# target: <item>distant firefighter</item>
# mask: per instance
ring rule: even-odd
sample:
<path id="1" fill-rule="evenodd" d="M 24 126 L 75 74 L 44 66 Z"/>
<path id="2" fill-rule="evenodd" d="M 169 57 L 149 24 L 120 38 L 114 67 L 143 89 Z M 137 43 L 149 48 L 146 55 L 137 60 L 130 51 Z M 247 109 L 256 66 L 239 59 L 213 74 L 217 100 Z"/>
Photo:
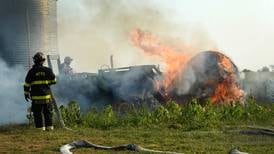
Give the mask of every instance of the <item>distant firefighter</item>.
<path id="1" fill-rule="evenodd" d="M 65 75 L 69 75 L 73 74 L 73 69 L 70 65 L 73 59 L 72 58 L 67 56 L 67 57 L 64 58 L 64 63 L 61 64 L 60 69 L 61 74 Z"/>
<path id="2" fill-rule="evenodd" d="M 51 69 L 47 67 L 43 66 L 44 63 L 46 59 L 44 54 L 42 52 L 38 52 L 34 55 L 33 59 L 34 63 L 33 67 L 29 70 L 25 79 L 24 89 L 24 93 L 26 101 L 32 101 L 32 110 L 34 117 L 35 127 L 40 129 L 43 130 L 53 130 L 52 113 L 53 106 L 52 101 L 52 93 L 49 85 L 56 84 L 56 80 L 55 75 Z"/>

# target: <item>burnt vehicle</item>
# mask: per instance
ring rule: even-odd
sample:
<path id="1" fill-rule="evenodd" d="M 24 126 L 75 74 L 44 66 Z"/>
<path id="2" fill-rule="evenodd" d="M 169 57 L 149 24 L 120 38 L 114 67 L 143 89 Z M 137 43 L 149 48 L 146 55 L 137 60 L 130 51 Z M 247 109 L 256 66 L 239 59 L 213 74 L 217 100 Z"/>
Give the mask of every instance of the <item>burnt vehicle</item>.
<path id="1" fill-rule="evenodd" d="M 68 75 L 59 74 L 59 84 L 56 85 L 55 88 L 56 97 L 62 102 L 67 102 L 71 100 L 75 100 L 79 102 L 80 106 L 86 108 L 86 106 L 91 106 L 102 107 L 108 105 L 112 105 L 115 109 L 119 109 L 121 105 L 130 104 L 130 105 L 139 106 L 146 105 L 150 106 L 153 104 L 161 103 L 158 99 L 154 97 L 157 92 L 157 86 L 155 85 L 157 81 L 162 79 L 162 73 L 156 65 L 142 65 L 138 66 L 134 66 L 118 68 L 102 69 L 98 70 L 98 73 L 75 73 Z"/>
<path id="2" fill-rule="evenodd" d="M 133 66 L 120 68 L 110 69 L 103 69 L 98 71 L 98 86 L 102 92 L 106 94 L 111 97 L 112 102 L 116 103 L 123 102 L 134 102 L 132 103 L 149 102 L 153 100 L 153 94 L 157 92 L 156 82 L 162 78 L 162 74 L 159 69 L 159 68 L 154 65 L 141 65 L 139 66 Z"/>

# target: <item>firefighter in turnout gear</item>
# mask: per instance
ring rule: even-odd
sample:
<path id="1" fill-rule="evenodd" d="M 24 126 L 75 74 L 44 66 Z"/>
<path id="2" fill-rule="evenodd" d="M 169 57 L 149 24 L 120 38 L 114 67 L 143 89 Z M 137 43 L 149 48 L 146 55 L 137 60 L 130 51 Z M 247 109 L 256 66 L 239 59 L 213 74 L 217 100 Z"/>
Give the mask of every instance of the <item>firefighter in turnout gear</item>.
<path id="1" fill-rule="evenodd" d="M 73 73 L 73 69 L 70 65 L 73 60 L 71 57 L 65 57 L 64 60 L 64 64 L 63 62 L 60 66 L 60 71 L 62 75 L 72 75 Z"/>
<path id="2" fill-rule="evenodd" d="M 33 59 L 34 63 L 33 67 L 29 70 L 25 79 L 24 89 L 24 93 L 26 101 L 32 101 L 32 110 L 34 117 L 35 127 L 44 130 L 53 130 L 52 113 L 53 108 L 52 99 L 52 93 L 49 85 L 56 84 L 56 79 L 52 69 L 49 68 L 44 66 L 43 65 L 46 59 L 44 54 L 42 52 L 38 52 L 34 55 Z"/>

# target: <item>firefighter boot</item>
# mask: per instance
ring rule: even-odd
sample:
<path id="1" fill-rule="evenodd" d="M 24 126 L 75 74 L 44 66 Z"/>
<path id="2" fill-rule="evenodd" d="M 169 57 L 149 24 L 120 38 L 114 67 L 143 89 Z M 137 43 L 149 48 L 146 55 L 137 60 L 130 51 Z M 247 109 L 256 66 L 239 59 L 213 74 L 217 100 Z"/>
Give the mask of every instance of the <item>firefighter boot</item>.
<path id="1" fill-rule="evenodd" d="M 46 129 L 47 131 L 51 131 L 55 129 L 54 128 L 53 126 L 47 126 Z"/>
<path id="2" fill-rule="evenodd" d="M 45 131 L 47 129 L 44 127 L 39 127 L 35 129 L 42 131 Z"/>

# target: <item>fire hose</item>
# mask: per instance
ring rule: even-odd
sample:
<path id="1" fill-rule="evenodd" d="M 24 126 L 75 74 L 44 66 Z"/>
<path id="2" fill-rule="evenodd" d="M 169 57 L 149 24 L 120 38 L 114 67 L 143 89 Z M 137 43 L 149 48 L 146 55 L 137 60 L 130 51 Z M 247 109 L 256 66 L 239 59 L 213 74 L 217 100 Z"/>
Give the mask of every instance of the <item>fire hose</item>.
<path id="1" fill-rule="evenodd" d="M 56 100 L 52 93 L 51 92 L 52 100 L 53 108 L 55 113 L 57 117 L 57 120 L 61 127 L 61 128 L 66 130 L 73 131 L 71 128 L 66 127 L 66 126 L 63 119 L 60 111 L 56 102 Z M 30 106 L 27 110 L 28 114 L 27 117 L 29 120 L 29 125 L 31 125 L 32 117 L 33 116 L 31 107 Z"/>
<path id="2" fill-rule="evenodd" d="M 158 154 L 156 153 L 173 154 L 184 154 L 182 153 L 172 152 L 166 151 L 162 151 L 147 149 L 135 144 L 127 144 L 116 146 L 111 147 L 94 144 L 84 140 L 79 140 L 81 141 L 75 141 L 71 143 L 61 146 L 60 151 L 63 154 L 73 154 L 70 150 L 77 148 L 85 147 L 86 148 L 93 148 L 103 150 L 111 150 L 120 151 L 125 150 L 138 152 L 143 153 L 151 153 Z M 235 148 L 231 148 L 233 149 L 229 150 L 228 154 L 250 154 L 248 153 L 239 151 L 239 150 Z"/>
<path id="3" fill-rule="evenodd" d="M 67 144 L 64 145 L 60 147 L 60 152 L 63 154 L 73 154 L 70 150 L 77 148 L 83 148 L 81 147 L 89 148 L 93 148 L 103 150 L 111 150 L 120 151 L 125 150 L 138 152 L 145 153 L 155 153 L 176 154 L 184 154 L 182 153 L 173 152 L 167 151 L 163 151 L 147 149 L 135 144 L 127 144 L 115 146 L 109 147 L 111 146 L 106 146 L 94 144 L 84 140 L 78 140 L 80 141 L 75 141 L 71 143 Z M 57 104 L 55 97 L 51 93 L 52 97 L 52 101 L 55 113 L 56 113 L 58 122 L 60 123 L 61 128 L 65 129 L 66 130 L 73 131 L 73 130 L 65 126 L 65 124 L 60 111 Z M 249 154 L 247 153 L 238 151 L 237 149 L 231 149 L 229 152 L 229 154 Z M 268 129 L 264 129 L 261 131 L 265 131 L 269 132 L 270 130 Z M 271 130 L 271 134 L 272 132 L 273 134 L 273 130 Z"/>
<path id="4" fill-rule="evenodd" d="M 111 150 L 120 151 L 124 150 L 133 151 L 144 153 L 154 153 L 177 154 L 183 154 L 181 153 L 167 151 L 163 151 L 147 149 L 135 144 L 127 144 L 115 146 L 109 147 L 111 146 L 105 146 L 94 144 L 84 140 L 78 140 L 80 141 L 75 141 L 71 143 L 67 144 L 64 145 L 60 147 L 60 152 L 63 154 L 73 154 L 70 150 L 77 148 L 83 148 L 81 147 L 89 148 L 93 148 L 103 150 Z M 60 123 L 61 128 L 65 129 L 66 130 L 73 131 L 73 130 L 65 126 L 65 124 L 60 111 L 57 104 L 55 97 L 51 93 L 52 97 L 52 101 L 55 113 L 56 113 L 58 122 Z M 250 128 L 256 130 L 241 131 L 241 133 L 252 134 L 264 134 L 268 135 L 273 136 L 274 131 L 269 129 L 249 127 Z M 231 149 L 229 152 L 229 154 L 249 154 L 247 153 L 238 151 L 237 149 Z"/>
<path id="5" fill-rule="evenodd" d="M 147 149 L 135 144 L 127 144 L 115 146 L 109 147 L 111 146 L 106 146 L 94 144 L 84 140 L 80 140 L 78 141 L 73 141 L 72 143 L 66 144 L 60 147 L 60 152 L 63 154 L 73 154 L 70 150 L 78 148 L 92 148 L 102 150 L 109 150 L 120 151 L 125 150 L 138 152 L 145 153 L 155 153 L 176 154 L 184 154 L 182 153 L 173 152 L 167 151 L 163 151 Z M 66 130 L 73 131 L 73 130 L 65 126 L 65 124 L 59 109 L 57 105 L 55 97 L 52 95 L 54 110 L 56 114 L 61 127 L 62 128 Z M 231 149 L 229 152 L 229 154 L 249 154 L 247 153 L 238 151 L 237 149 Z M 265 130 L 264 128 L 264 131 L 268 131 L 270 130 Z"/>
<path id="6" fill-rule="evenodd" d="M 65 126 L 65 124 L 60 111 L 57 104 L 56 100 L 53 94 L 51 92 L 53 107 L 55 112 L 57 116 L 57 119 L 60 124 L 61 128 L 63 128 L 63 129 L 72 131 L 73 130 Z"/>
<path id="7" fill-rule="evenodd" d="M 81 141 L 75 141 L 69 144 L 68 144 L 61 146 L 60 151 L 63 154 L 73 154 L 70 150 L 75 148 L 79 148 L 83 147 L 88 148 L 93 148 L 103 150 L 111 150 L 120 151 L 124 150 L 133 151 L 144 153 L 157 153 L 174 154 L 183 154 L 181 153 L 172 152 L 166 151 L 162 151 L 147 149 L 135 144 L 129 144 L 114 146 L 113 147 L 105 146 L 94 144 L 84 140 L 79 140 Z"/>
<path id="8" fill-rule="evenodd" d="M 166 151 L 162 151 L 147 149 L 135 144 L 128 144 L 110 147 L 108 146 L 104 146 L 91 143 L 84 140 L 79 140 L 81 141 L 75 141 L 69 144 L 68 144 L 61 146 L 60 151 L 63 154 L 74 154 L 69 150 L 76 148 L 80 148 L 82 147 L 99 149 L 104 150 L 115 150 L 117 151 L 126 150 L 139 152 L 152 153 L 156 153 L 175 154 L 183 154 L 181 153 L 172 152 Z M 66 130 L 73 131 L 73 130 L 65 126 L 65 124 L 59 109 L 57 105 L 55 97 L 51 93 L 52 97 L 52 101 L 54 108 L 54 110 L 57 116 L 58 121 L 60 124 L 61 128 L 65 129 Z"/>

